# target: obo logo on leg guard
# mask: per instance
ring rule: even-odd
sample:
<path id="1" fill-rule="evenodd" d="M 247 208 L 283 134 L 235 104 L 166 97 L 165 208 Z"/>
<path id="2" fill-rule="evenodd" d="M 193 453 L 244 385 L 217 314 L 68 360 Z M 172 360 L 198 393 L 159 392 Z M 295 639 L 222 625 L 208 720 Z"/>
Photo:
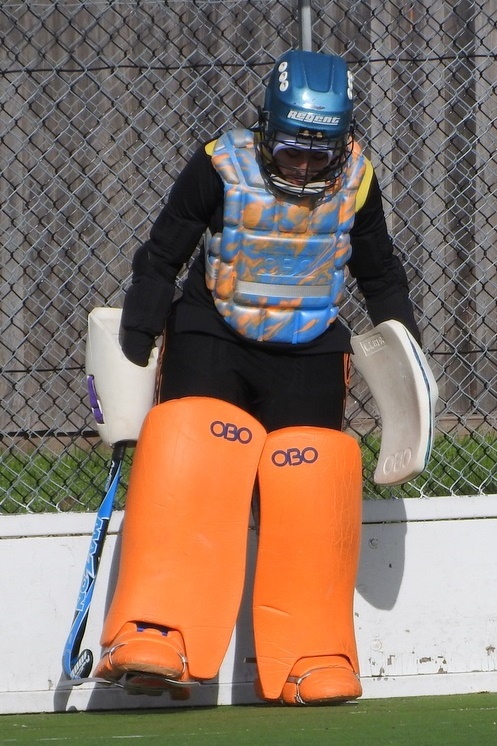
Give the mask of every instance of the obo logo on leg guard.
<path id="1" fill-rule="evenodd" d="M 271 460 L 274 465 L 278 467 L 291 466 L 314 463 L 318 457 L 318 452 L 314 447 L 308 446 L 301 450 L 297 448 L 290 448 L 286 450 L 275 450 L 271 456 Z"/>
<path id="2" fill-rule="evenodd" d="M 243 444 L 248 444 L 252 439 L 252 433 L 248 427 L 242 427 L 238 428 L 234 423 L 225 423 L 219 420 L 211 422 L 210 431 L 215 437 L 222 438 L 229 441 L 237 441 Z"/>

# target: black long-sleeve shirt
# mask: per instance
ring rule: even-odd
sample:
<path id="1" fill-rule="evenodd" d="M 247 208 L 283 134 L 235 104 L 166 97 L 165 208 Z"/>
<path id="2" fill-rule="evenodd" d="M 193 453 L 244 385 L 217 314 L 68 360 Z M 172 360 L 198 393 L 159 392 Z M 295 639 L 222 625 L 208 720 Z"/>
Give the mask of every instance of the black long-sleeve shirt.
<path id="1" fill-rule="evenodd" d="M 175 332 L 196 331 L 242 341 L 247 344 L 263 345 L 311 353 L 335 351 L 350 351 L 349 332 L 338 318 L 319 338 L 304 344 L 254 342 L 243 338 L 228 325 L 216 310 L 212 296 L 205 283 L 204 252 L 198 252 L 185 281 L 181 298 L 173 303 L 176 277 L 193 255 L 202 235 L 208 227 L 212 233 L 221 232 L 223 225 L 224 186 L 205 149 L 201 146 L 187 164 L 175 182 L 166 205 L 162 210 L 152 228 L 149 239 L 138 249 L 133 259 L 133 278 L 125 298 L 122 324 L 130 340 L 158 336 L 164 329 L 167 316 L 173 306 L 170 323 Z M 419 333 L 413 314 L 405 271 L 393 248 L 386 226 L 380 188 L 374 173 L 367 196 L 357 214 L 350 234 L 352 250 L 348 267 L 365 299 L 367 310 L 374 325 L 388 319 L 396 319 L 405 325 L 418 340 Z"/>

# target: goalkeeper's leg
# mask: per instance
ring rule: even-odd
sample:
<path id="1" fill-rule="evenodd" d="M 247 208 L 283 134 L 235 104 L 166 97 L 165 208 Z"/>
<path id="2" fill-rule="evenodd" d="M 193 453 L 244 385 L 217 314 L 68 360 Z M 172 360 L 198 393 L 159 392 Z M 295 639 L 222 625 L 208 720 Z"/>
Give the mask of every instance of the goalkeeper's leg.
<path id="1" fill-rule="evenodd" d="M 219 400 L 200 397 L 188 397 L 159 404 L 150 411 L 145 421 L 135 452 L 126 504 L 119 571 L 116 589 L 104 626 L 101 641 L 104 651 L 94 675 L 116 681 L 126 674 L 151 674 L 179 681 L 209 679 L 216 676 L 227 649 L 236 619 L 244 583 L 248 522 L 253 485 L 266 432 L 257 421 L 238 407 Z"/>
<path id="2" fill-rule="evenodd" d="M 360 547 L 361 507 L 361 459 L 359 446 L 353 438 L 338 431 L 311 427 L 290 427 L 269 433 L 259 467 L 261 512 L 259 542 L 254 593 L 254 626 L 257 662 L 262 696 L 269 700 L 280 699 L 289 704 L 342 701 L 359 697 L 362 692 L 358 676 L 359 671 L 353 623 L 353 601 Z"/>

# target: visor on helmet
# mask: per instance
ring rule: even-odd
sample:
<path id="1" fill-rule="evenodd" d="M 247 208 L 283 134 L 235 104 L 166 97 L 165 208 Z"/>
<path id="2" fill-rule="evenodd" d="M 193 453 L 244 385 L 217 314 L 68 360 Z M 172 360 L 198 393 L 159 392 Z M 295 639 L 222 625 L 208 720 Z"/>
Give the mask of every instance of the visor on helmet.
<path id="1" fill-rule="evenodd" d="M 301 141 L 295 136 L 291 137 L 282 133 L 277 133 L 274 146 L 272 148 L 272 154 L 275 158 L 278 154 L 291 153 L 295 151 L 305 154 L 318 156 L 322 161 L 326 161 L 323 166 L 328 166 L 336 156 L 335 151 L 328 148 L 315 145 L 311 147 L 309 143 L 305 143 Z"/>

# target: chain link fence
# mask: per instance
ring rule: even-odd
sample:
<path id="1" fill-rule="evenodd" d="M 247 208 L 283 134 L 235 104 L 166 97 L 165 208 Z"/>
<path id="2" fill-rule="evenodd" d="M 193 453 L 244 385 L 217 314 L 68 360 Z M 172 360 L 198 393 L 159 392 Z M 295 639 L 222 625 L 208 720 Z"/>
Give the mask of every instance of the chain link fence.
<path id="1" fill-rule="evenodd" d="M 300 41 L 302 10 L 296 0 L 125 0 L 57 2 L 3 0 L 0 10 L 0 147 L 1 169 L 0 394 L 0 513 L 95 509 L 100 499 L 110 452 L 99 443 L 86 397 L 84 363 L 87 314 L 96 305 L 121 305 L 134 251 L 145 238 L 173 182 L 197 144 L 226 126 L 254 124 L 265 80 L 276 57 Z M 424 344 L 440 387 L 435 450 L 426 473 L 409 485 L 387 490 L 375 487 L 371 477 L 380 424 L 375 405 L 363 383 L 354 376 L 347 412 L 348 428 L 360 437 L 365 457 L 365 495 L 371 497 L 497 493 L 496 382 L 497 273 L 496 223 L 497 9 L 494 0 L 416 0 L 399 4 L 385 0 L 311 0 L 313 50 L 343 54 L 355 75 L 359 135 L 376 168 L 383 190 L 389 228 L 407 269 Z M 343 313 L 357 333 L 369 327 L 361 299 L 352 286 Z"/>

